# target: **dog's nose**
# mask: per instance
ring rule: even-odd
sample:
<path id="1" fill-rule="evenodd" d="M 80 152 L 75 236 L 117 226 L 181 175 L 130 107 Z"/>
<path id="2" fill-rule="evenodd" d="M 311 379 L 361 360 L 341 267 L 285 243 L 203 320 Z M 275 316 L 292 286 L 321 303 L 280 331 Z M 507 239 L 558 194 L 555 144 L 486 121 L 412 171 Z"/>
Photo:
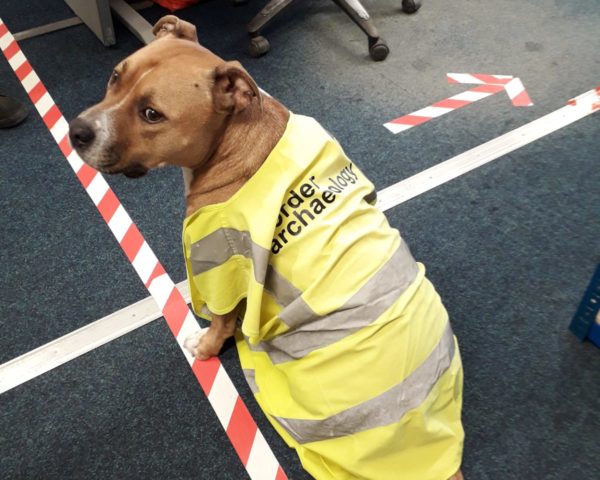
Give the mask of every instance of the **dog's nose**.
<path id="1" fill-rule="evenodd" d="M 69 123 L 69 137 L 72 145 L 76 150 L 80 151 L 84 150 L 92 144 L 95 138 L 95 132 L 91 125 L 85 120 L 79 117 L 78 117 Z"/>

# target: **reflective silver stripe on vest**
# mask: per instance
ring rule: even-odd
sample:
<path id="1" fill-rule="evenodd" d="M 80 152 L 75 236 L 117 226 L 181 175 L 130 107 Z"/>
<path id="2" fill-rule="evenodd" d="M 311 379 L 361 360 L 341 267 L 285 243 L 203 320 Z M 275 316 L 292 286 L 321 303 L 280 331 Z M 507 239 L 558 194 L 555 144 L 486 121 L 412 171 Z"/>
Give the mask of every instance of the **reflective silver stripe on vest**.
<path id="1" fill-rule="evenodd" d="M 288 306 L 301 296 L 302 292 L 293 285 L 284 277 L 275 270 L 272 265 L 269 264 L 266 275 L 264 287 L 273 297 L 278 304 L 283 307 Z"/>
<path id="2" fill-rule="evenodd" d="M 266 352 L 274 364 L 301 358 L 313 351 L 328 346 L 373 323 L 396 302 L 414 280 L 418 272 L 418 268 L 405 242 L 401 242 L 398 248 L 386 263 L 338 310 L 324 316 L 317 315 L 305 302 L 301 296 L 297 298 L 280 312 L 279 316 L 292 330 L 268 341 L 262 342 L 258 345 L 249 345 L 252 350 Z"/>
<path id="3" fill-rule="evenodd" d="M 191 245 L 190 250 L 190 260 L 193 276 L 197 275 L 223 264 L 234 255 L 241 255 L 252 260 L 254 268 L 255 276 L 256 281 L 264 285 L 265 277 L 267 273 L 268 262 L 270 251 L 252 241 L 250 233 L 246 231 L 241 231 L 230 228 L 222 228 L 210 234 Z"/>
<path id="4" fill-rule="evenodd" d="M 250 388 L 254 395 L 255 395 L 259 392 L 258 386 L 255 379 L 255 371 L 252 369 L 243 369 L 243 373 Z"/>
<path id="5" fill-rule="evenodd" d="M 329 314 L 320 317 L 302 298 L 302 293 L 268 263 L 270 251 L 253 242 L 248 232 L 223 227 L 191 245 L 190 258 L 193 275 L 199 274 L 221 265 L 234 255 L 239 254 L 251 259 L 253 264 L 255 280 L 265 288 L 282 308 L 278 316 L 290 329 L 284 334 L 258 345 L 249 345 L 252 350 L 266 352 L 275 364 L 301 358 L 312 351 L 328 346 L 377 320 L 386 310 L 392 306 L 413 281 L 417 274 L 418 268 L 406 243 L 401 240 L 400 245 L 387 262 L 339 309 Z"/>
<path id="6" fill-rule="evenodd" d="M 452 331 L 449 322 L 440 341 L 425 361 L 400 383 L 380 395 L 325 419 L 319 420 L 294 419 L 290 418 L 274 417 L 297 442 L 301 444 L 347 436 L 371 429 L 385 426 L 399 422 L 407 412 L 419 406 L 427 397 L 437 382 L 450 366 L 455 353 L 455 345 Z"/>
<path id="7" fill-rule="evenodd" d="M 290 304 L 301 295 L 300 291 L 281 275 L 268 263 L 270 251 L 252 241 L 250 233 L 229 228 L 224 228 L 215 231 L 191 245 L 190 250 L 190 260 L 193 276 L 197 275 L 223 264 L 234 255 L 241 255 L 252 260 L 255 280 L 265 288 L 274 298 L 279 305 L 283 307 Z"/>

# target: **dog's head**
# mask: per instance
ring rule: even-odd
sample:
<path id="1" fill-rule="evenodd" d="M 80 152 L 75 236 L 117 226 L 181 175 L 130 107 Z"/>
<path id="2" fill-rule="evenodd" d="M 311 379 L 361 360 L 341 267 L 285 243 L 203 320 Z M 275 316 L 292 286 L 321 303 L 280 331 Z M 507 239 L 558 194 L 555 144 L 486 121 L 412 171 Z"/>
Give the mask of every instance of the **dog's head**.
<path id="1" fill-rule="evenodd" d="M 101 102 L 86 110 L 70 123 L 69 134 L 72 146 L 87 164 L 105 173 L 122 173 L 130 177 L 139 177 L 152 168 L 168 164 L 190 167 L 196 167 L 209 157 L 229 117 L 239 115 L 252 105 L 261 103 L 260 92 L 254 81 L 238 62 L 226 62 L 198 44 L 195 26 L 170 15 L 158 21 L 153 30 L 156 40 L 119 63 L 110 76 L 105 97 Z"/>

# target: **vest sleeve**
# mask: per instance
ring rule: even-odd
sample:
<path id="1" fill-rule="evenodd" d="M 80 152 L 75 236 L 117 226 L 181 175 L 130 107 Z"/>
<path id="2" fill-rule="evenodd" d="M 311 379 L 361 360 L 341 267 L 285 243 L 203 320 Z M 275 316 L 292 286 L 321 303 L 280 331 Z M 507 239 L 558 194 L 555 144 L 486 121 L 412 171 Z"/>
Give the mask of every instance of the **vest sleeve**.
<path id="1" fill-rule="evenodd" d="M 192 306 L 196 314 L 210 321 L 210 313 L 222 315 L 228 313 L 234 309 L 240 301 L 246 298 L 248 290 L 248 276 L 247 259 L 234 255 L 219 265 L 198 274 L 189 277 L 190 291 L 192 299 Z"/>
<path id="2" fill-rule="evenodd" d="M 239 248 L 239 241 L 231 228 L 225 225 L 220 211 L 212 215 L 208 214 L 200 218 L 189 221 L 184 224 L 183 245 L 187 276 L 189 284 L 193 311 L 201 317 L 211 321 L 211 313 L 222 315 L 228 313 L 234 309 L 240 301 L 247 297 L 248 288 L 251 272 L 251 265 L 243 248 Z"/>

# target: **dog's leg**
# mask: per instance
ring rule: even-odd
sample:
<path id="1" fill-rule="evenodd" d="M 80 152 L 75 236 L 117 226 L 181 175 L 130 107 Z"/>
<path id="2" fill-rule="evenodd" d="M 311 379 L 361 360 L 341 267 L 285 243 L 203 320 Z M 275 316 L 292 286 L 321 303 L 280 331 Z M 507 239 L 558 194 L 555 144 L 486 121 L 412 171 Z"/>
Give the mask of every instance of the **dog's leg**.
<path id="1" fill-rule="evenodd" d="M 234 334 L 236 324 L 238 308 L 227 314 L 223 315 L 212 314 L 212 321 L 209 327 L 193 334 L 185 340 L 184 345 L 195 357 L 201 360 L 205 360 L 218 355 L 223 346 L 224 342 Z"/>
<path id="2" fill-rule="evenodd" d="M 464 480 L 464 478 L 462 474 L 461 470 L 459 470 L 451 477 L 447 480 Z"/>

